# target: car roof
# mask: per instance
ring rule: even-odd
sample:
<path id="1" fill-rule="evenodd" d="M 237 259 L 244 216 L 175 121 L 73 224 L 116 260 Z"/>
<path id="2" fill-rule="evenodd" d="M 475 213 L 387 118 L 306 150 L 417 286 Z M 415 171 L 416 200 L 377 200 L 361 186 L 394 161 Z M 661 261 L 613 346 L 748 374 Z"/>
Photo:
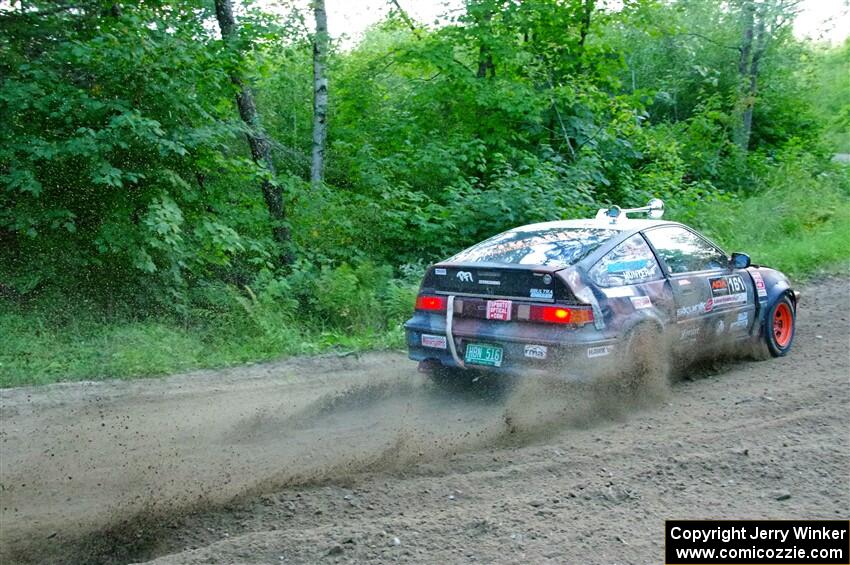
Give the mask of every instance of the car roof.
<path id="1" fill-rule="evenodd" d="M 551 229 L 605 229 L 626 232 L 631 232 L 638 231 L 652 227 L 663 225 L 678 225 L 673 222 L 661 220 L 635 219 L 626 217 L 621 218 L 614 222 L 608 219 L 584 219 L 564 220 L 544 222 L 526 225 L 515 228 L 509 231 L 533 231 Z"/>
<path id="2" fill-rule="evenodd" d="M 664 220 L 638 219 L 621 216 L 613 222 L 608 218 L 578 219 L 544 222 L 522 226 L 510 231 L 526 231 L 572 229 L 602 229 L 616 231 L 617 235 L 612 235 L 605 243 L 575 263 L 577 265 L 583 265 L 587 268 L 592 265 L 626 239 L 643 230 L 659 226 L 682 226 L 678 223 Z"/>

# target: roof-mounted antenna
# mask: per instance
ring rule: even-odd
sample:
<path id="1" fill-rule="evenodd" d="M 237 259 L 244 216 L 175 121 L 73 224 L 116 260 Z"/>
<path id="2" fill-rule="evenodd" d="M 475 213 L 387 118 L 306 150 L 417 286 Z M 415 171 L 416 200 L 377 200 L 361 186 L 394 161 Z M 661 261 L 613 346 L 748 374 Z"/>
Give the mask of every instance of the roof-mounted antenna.
<path id="1" fill-rule="evenodd" d="M 616 205 L 606 209 L 601 209 L 597 212 L 596 219 L 608 219 L 612 224 L 624 219 L 628 219 L 627 213 L 646 213 L 650 219 L 658 219 L 662 217 L 664 212 L 664 204 L 660 199 L 654 198 L 648 202 L 647 206 L 635 208 L 623 209 Z"/>

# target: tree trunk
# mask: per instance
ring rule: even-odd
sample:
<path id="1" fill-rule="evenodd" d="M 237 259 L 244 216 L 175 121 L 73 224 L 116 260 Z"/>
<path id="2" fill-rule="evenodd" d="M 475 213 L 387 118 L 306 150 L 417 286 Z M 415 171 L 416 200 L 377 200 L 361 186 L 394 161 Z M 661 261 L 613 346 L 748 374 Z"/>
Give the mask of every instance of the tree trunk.
<path id="1" fill-rule="evenodd" d="M 733 133 L 733 141 L 745 152 L 748 148 L 751 128 L 753 103 L 751 96 L 754 88 L 752 71 L 753 57 L 753 47 L 755 20 L 755 4 L 750 0 L 746 0 L 742 6 L 742 22 L 743 28 L 738 67 L 739 93 L 738 97 L 737 120 Z"/>
<path id="2" fill-rule="evenodd" d="M 479 58 L 478 69 L 476 74 L 477 78 L 485 78 L 489 75 L 491 78 L 495 76 L 495 64 L 494 66 L 492 55 L 484 45 L 481 45 L 479 51 Z"/>
<path id="3" fill-rule="evenodd" d="M 477 78 L 485 78 L 489 75 L 492 79 L 495 75 L 495 66 L 493 60 L 492 53 L 482 38 L 479 48 L 478 66 L 476 74 Z M 479 27 L 482 31 L 486 28 L 489 33 L 489 25 L 492 18 L 492 12 L 488 9 L 483 14 L 482 20 L 478 22 Z"/>
<path id="4" fill-rule="evenodd" d="M 749 74 L 747 84 L 748 88 L 747 93 L 746 102 L 742 116 L 742 125 L 741 140 L 743 149 L 748 149 L 752 130 L 753 111 L 758 90 L 758 77 L 760 61 L 765 49 L 766 35 L 764 16 L 759 19 L 756 34 L 755 45 L 749 69 Z"/>
<path id="5" fill-rule="evenodd" d="M 327 21 L 324 0 L 314 0 L 313 5 L 316 27 L 313 43 L 313 82 L 314 90 L 313 113 L 312 151 L 311 174 L 311 184 L 315 187 L 322 182 L 324 174 L 324 161 L 327 130 L 328 82 L 325 75 L 327 54 L 329 41 L 327 27 Z"/>
<path id="6" fill-rule="evenodd" d="M 252 91 L 237 70 L 230 75 L 231 82 L 238 87 L 236 102 L 241 119 L 248 126 L 247 139 L 254 162 L 266 170 L 268 174 L 262 181 L 261 189 L 271 220 L 273 237 L 280 247 L 279 261 L 286 266 L 293 262 L 290 231 L 287 225 L 282 191 L 275 181 L 276 173 L 271 154 L 271 142 L 261 126 Z M 227 43 L 232 43 L 236 32 L 236 24 L 233 14 L 231 0 L 215 0 L 216 15 L 223 39 Z"/>
<path id="7" fill-rule="evenodd" d="M 595 8 L 595 0 L 585 0 L 582 6 L 582 18 L 580 24 L 580 32 L 579 47 L 580 53 L 584 51 L 587 36 L 589 33 L 592 15 Z"/>

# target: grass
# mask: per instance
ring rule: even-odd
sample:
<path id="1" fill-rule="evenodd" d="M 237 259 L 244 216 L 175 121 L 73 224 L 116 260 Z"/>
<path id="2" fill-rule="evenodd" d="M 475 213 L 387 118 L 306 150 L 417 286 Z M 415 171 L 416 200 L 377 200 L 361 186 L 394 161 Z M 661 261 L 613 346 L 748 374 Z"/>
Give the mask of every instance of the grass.
<path id="1" fill-rule="evenodd" d="M 262 333 L 209 326 L 184 327 L 161 320 L 102 322 L 81 312 L 78 319 L 66 325 L 51 324 L 44 313 L 20 313 L 0 312 L 0 334 L 2 341 L 0 352 L 0 387 L 45 384 L 60 381 L 120 379 L 162 375 L 199 368 L 210 368 L 273 359 L 286 356 L 337 351 L 341 352 L 396 348 L 403 344 L 403 335 L 399 326 L 382 332 L 363 332 L 352 334 L 336 331 L 320 331 L 313 329 L 296 332 L 284 327 L 280 334 L 267 335 Z"/>
<path id="2" fill-rule="evenodd" d="M 84 308 L 50 302 L 44 306 L 25 308 L 9 303 L 0 312 L 0 388 L 63 381 L 154 376 L 201 368 L 211 368 L 297 355 L 336 351 L 401 348 L 405 342 L 400 323 L 409 310 L 414 288 L 399 288 L 394 297 L 373 303 L 361 313 L 352 310 L 351 326 L 345 329 L 316 326 L 314 314 L 295 316 L 291 310 L 281 309 L 273 298 L 249 304 L 243 299 L 226 309 L 206 311 L 187 325 L 169 319 L 114 317 L 106 319 Z M 838 165 L 816 175 L 793 159 L 786 165 L 778 164 L 764 181 L 767 187 L 751 198 L 723 203 L 700 203 L 690 206 L 680 219 L 700 229 L 730 250 L 749 253 L 755 263 L 776 267 L 798 281 L 822 272 L 850 273 L 850 168 Z M 352 309 L 366 300 L 363 287 L 349 300 Z M 382 319 L 357 322 L 360 313 L 364 319 L 383 309 Z"/>
<path id="3" fill-rule="evenodd" d="M 779 164 L 766 179 L 767 188 L 752 197 L 726 204 L 701 204 L 688 214 L 693 218 L 693 224 L 724 247 L 729 252 L 736 251 L 750 254 L 753 263 L 777 268 L 793 279 L 803 281 L 818 273 L 850 274 L 850 167 L 837 164 L 814 176 L 796 160 L 789 160 L 788 164 Z"/>

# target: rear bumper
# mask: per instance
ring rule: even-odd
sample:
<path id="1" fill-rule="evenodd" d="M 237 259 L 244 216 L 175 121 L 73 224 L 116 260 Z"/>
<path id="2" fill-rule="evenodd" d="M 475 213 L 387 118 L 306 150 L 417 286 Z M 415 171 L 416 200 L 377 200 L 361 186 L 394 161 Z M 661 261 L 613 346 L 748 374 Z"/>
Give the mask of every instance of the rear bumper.
<path id="1" fill-rule="evenodd" d="M 503 350 L 502 364 L 498 367 L 466 364 L 463 368 L 515 374 L 523 374 L 540 372 L 567 377 L 573 380 L 586 380 L 615 371 L 620 364 L 620 343 L 617 338 L 599 336 L 600 332 L 591 327 L 574 329 L 536 324 L 505 323 L 463 319 L 455 322 L 452 327 L 458 356 L 463 360 L 468 343 L 477 343 L 501 346 Z M 432 366 L 436 363 L 445 367 L 459 367 L 448 348 L 423 345 L 423 334 L 427 344 L 447 340 L 445 320 L 440 316 L 417 313 L 405 326 L 409 358 L 416 361 L 425 361 Z M 435 340 L 430 337 L 444 338 Z"/>

